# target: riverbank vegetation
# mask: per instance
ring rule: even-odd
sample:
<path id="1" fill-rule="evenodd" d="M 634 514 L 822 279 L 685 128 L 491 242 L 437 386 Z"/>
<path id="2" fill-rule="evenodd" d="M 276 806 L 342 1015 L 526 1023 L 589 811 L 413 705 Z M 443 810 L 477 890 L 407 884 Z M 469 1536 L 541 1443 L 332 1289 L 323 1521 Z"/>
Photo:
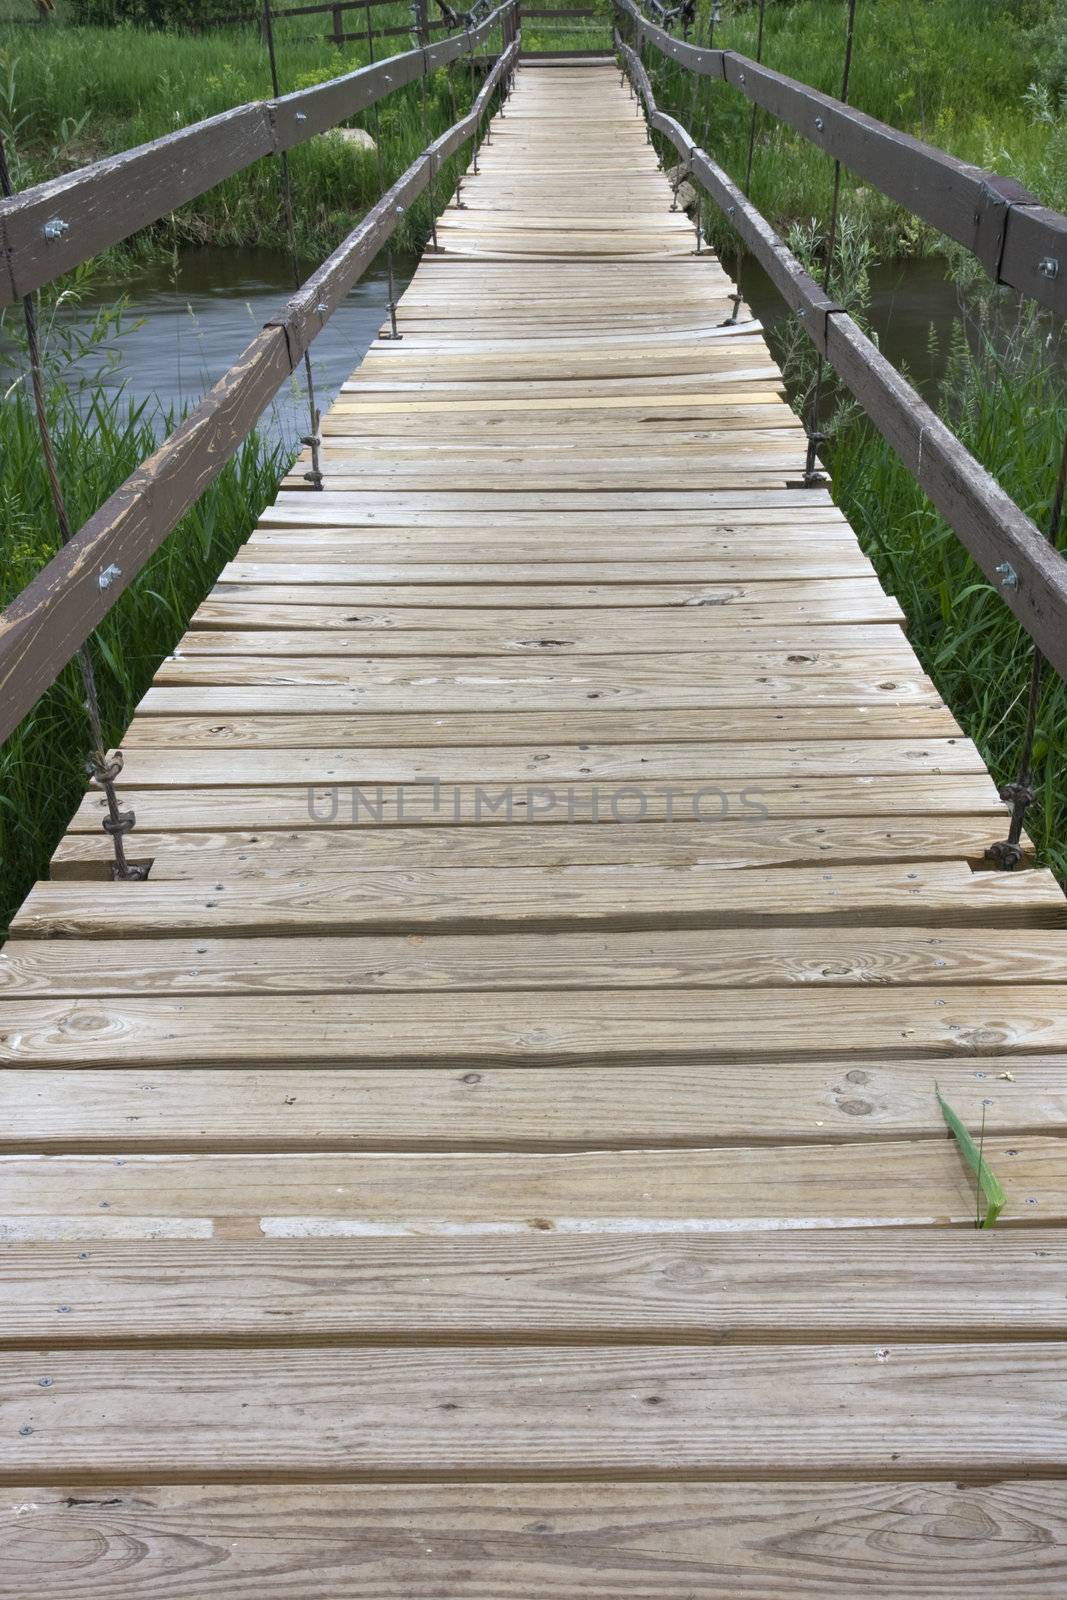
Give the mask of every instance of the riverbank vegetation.
<path id="1" fill-rule="evenodd" d="M 158 664 L 185 632 L 188 618 L 251 530 L 289 460 L 280 449 L 252 436 L 116 604 L 90 642 L 107 740 L 117 746 Z M 48 859 L 85 790 L 89 734 L 79 670 L 71 663 L 0 749 L 0 936 L 35 879 L 47 875 Z M 105 388 L 91 370 L 93 352 L 121 348 L 122 312 L 103 311 L 85 334 L 58 320 L 46 327 L 48 405 L 58 464 L 72 525 L 78 527 L 152 451 L 173 421 L 131 405 L 121 394 Z M 5 388 L 0 409 L 0 605 L 6 605 L 41 569 L 57 549 L 57 535 L 27 379 Z M 17 331 L 9 312 L 2 331 L 10 337 Z M 86 375 L 76 384 L 67 381 L 75 369 Z"/>
<path id="2" fill-rule="evenodd" d="M 23 188 L 115 152 L 149 141 L 248 101 L 271 97 L 268 54 L 254 25 L 193 33 L 132 27 L 0 26 L 0 129 L 7 143 L 16 187 Z M 203 244 L 278 247 L 286 244 L 276 161 L 261 160 L 224 181 L 113 252 L 106 266 L 116 275 L 128 263 Z M 291 150 L 290 158 L 299 249 L 307 258 L 318 260 L 334 248 L 380 195 L 378 154 L 330 133 Z M 393 94 L 349 123 L 380 139 L 384 184 L 392 183 L 428 143 L 467 110 L 480 81 L 463 61 Z M 325 40 L 326 18 L 280 19 L 275 30 L 282 92 L 310 87 L 370 60 L 367 41 L 339 48 Z M 428 200 L 421 200 L 397 232 L 397 249 L 419 249 L 430 231 Z M 374 29 L 411 26 L 409 5 L 374 7 Z M 375 59 L 412 47 L 410 37 L 376 39 Z M 451 191 L 457 174 L 450 163 L 440 179 Z M 363 29 L 368 12 L 347 13 Z"/>

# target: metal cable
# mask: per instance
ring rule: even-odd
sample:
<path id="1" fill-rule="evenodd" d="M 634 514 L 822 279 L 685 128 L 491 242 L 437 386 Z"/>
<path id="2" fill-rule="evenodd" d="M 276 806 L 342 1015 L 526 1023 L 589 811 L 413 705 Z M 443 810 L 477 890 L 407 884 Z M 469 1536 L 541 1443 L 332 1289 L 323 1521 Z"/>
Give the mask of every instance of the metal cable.
<path id="1" fill-rule="evenodd" d="M 310 351 L 306 349 L 303 356 L 310 422 L 310 432 L 300 440 L 311 450 L 311 469 L 302 475 L 317 491 L 323 489 L 323 477 L 320 465 L 320 413 L 317 405 Z M 279 157 L 282 199 L 292 277 L 294 288 L 300 288 L 301 280 L 297 249 L 290 168 L 287 152 L 281 150 Z M 281 94 L 274 37 L 271 0 L 263 0 L 263 32 L 267 46 L 273 94 L 276 100 Z"/>
<path id="2" fill-rule="evenodd" d="M 388 308 L 390 320 L 390 332 L 379 336 L 384 339 L 399 340 L 403 337 L 397 327 L 397 302 L 393 248 L 391 235 L 385 246 L 388 292 Z M 379 202 L 386 191 L 386 187 L 379 104 L 376 98 L 372 107 L 378 181 Z M 367 25 L 367 38 L 369 65 L 376 61 L 372 23 L 372 8 L 369 4 L 366 11 Z M 418 39 L 418 27 L 416 22 L 416 36 Z"/>
<path id="3" fill-rule="evenodd" d="M 820 421 L 825 364 L 824 354 L 820 351 L 817 357 L 816 375 L 809 408 L 808 441 L 804 477 L 804 484 L 809 487 L 820 486 L 824 480 L 816 465 L 817 447 L 825 440 L 820 430 Z M 838 226 L 842 163 L 835 159 L 830 223 L 822 287 L 828 295 L 832 276 Z M 853 49 L 857 0 L 848 0 L 845 47 L 840 98 L 842 103 L 847 104 Z"/>
<path id="4" fill-rule="evenodd" d="M 751 111 L 745 177 L 743 188 L 745 195 L 749 197 L 753 165 L 757 123 L 758 107 L 754 102 Z M 739 235 L 736 256 L 736 291 L 733 296 L 733 309 L 727 325 L 736 323 L 742 298 L 741 283 L 744 254 L 742 242 Z M 758 65 L 762 63 L 765 27 L 766 0 L 760 0 L 756 54 L 755 59 Z"/>
<path id="5" fill-rule="evenodd" d="M 93 663 L 87 644 L 81 645 L 75 653 L 82 681 L 91 736 L 91 749 L 85 768 L 92 782 L 105 796 L 108 813 L 101 826 L 111 839 L 114 855 L 112 874 L 116 880 L 140 881 L 148 876 L 148 867 L 131 864 L 125 855 L 124 836 L 135 827 L 135 812 L 120 809 L 115 783 L 124 765 L 121 750 L 108 757 Z M 22 302 L 35 412 L 40 444 L 61 544 L 65 546 L 71 541 L 72 533 L 49 425 L 36 307 L 32 295 L 24 296 Z M 0 134 L 0 191 L 5 199 L 14 195 L 2 131 Z M 105 591 L 121 573 L 111 566 L 99 574 L 98 585 Z"/>
<path id="6" fill-rule="evenodd" d="M 1033 756 L 1045 663 L 1045 657 L 1034 643 L 1028 691 L 1027 709 L 1020 758 L 1018 778 L 1001 789 L 1001 798 L 1012 805 L 1012 812 L 1007 839 L 993 844 L 985 852 L 986 859 L 1002 869 L 1013 870 L 1023 859 L 1021 840 L 1026 812 L 1035 799 Z M 1059 468 L 1046 535 L 1049 544 L 1054 548 L 1058 547 L 1067 485 L 1067 433 L 1065 433 Z"/>

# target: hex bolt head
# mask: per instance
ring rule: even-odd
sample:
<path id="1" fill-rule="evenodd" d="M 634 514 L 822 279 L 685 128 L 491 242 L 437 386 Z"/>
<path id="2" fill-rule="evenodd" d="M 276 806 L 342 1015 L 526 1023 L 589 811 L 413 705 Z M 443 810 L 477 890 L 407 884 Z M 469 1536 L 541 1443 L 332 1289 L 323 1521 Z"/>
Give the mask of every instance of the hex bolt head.
<path id="1" fill-rule="evenodd" d="M 45 223 L 42 230 L 43 236 L 47 241 L 54 241 L 61 238 L 70 231 L 70 224 L 62 218 L 54 218 Z"/>
<path id="2" fill-rule="evenodd" d="M 113 563 L 103 569 L 98 576 L 98 587 L 105 592 L 122 575 L 120 566 Z"/>
<path id="3" fill-rule="evenodd" d="M 1052 281 L 1059 276 L 1060 264 L 1058 257 L 1047 256 L 1039 261 L 1037 269 L 1039 275 Z"/>
<path id="4" fill-rule="evenodd" d="M 1002 587 L 1013 590 L 1019 588 L 1019 580 L 1017 572 L 1011 564 L 1007 562 L 998 563 L 994 570 L 1001 580 Z"/>
<path id="5" fill-rule="evenodd" d="M 823 131 L 825 125 L 822 117 L 816 115 L 815 122 L 815 127 L 819 132 Z"/>

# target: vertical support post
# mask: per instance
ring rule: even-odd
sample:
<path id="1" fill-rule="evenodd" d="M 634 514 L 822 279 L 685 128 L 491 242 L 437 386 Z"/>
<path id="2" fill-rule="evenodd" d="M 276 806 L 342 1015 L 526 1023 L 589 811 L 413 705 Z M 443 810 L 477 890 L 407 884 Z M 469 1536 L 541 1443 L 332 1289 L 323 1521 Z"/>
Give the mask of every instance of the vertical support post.
<path id="1" fill-rule="evenodd" d="M 415 0 L 414 6 L 416 39 L 419 47 L 425 48 L 430 43 L 430 37 L 428 13 L 428 0 Z"/>
<path id="2" fill-rule="evenodd" d="M 301 442 L 307 445 L 311 453 L 311 469 L 303 475 L 305 479 L 316 490 L 322 490 L 323 480 L 319 457 L 321 441 L 319 433 L 320 415 L 316 399 L 313 372 L 309 348 L 304 350 L 304 365 L 310 424 L 309 434 L 303 437 Z M 287 152 L 281 151 L 278 155 L 283 207 L 293 284 L 295 288 L 300 288 L 301 280 L 297 250 L 290 169 Z M 271 0 L 264 0 L 261 20 L 268 51 L 273 94 L 276 100 L 280 95 L 280 84 L 274 38 Z"/>
<path id="3" fill-rule="evenodd" d="M 821 352 L 817 356 L 816 375 L 812 393 L 808 427 L 808 442 L 804 475 L 805 487 L 819 487 L 824 480 L 816 465 L 817 447 L 823 440 L 820 427 L 825 360 Z M 830 220 L 826 259 L 823 277 L 823 289 L 828 294 L 832 277 L 837 234 L 842 169 L 840 160 L 835 159 Z M 847 105 L 853 49 L 857 0 L 848 0 L 845 44 L 840 99 Z"/>
<path id="4" fill-rule="evenodd" d="M 344 32 L 343 15 L 340 6 L 334 6 L 332 13 L 332 41 L 336 47 L 341 47 L 344 42 Z"/>
<path id="5" fill-rule="evenodd" d="M 754 102 L 751 111 L 745 178 L 743 188 L 747 197 L 750 193 L 751 179 L 753 169 L 758 107 Z M 743 259 L 743 250 L 739 235 L 736 259 L 736 289 L 733 299 L 733 312 L 728 320 L 730 324 L 736 323 L 742 298 L 741 282 Z M 756 62 L 762 64 L 765 27 L 766 0 L 760 0 L 757 41 Z"/>

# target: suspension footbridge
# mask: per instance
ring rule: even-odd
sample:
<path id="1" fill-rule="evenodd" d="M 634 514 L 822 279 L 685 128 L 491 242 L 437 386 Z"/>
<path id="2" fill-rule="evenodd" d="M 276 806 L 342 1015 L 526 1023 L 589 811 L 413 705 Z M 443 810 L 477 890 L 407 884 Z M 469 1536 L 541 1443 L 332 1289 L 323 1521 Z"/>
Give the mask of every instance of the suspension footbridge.
<path id="1" fill-rule="evenodd" d="M 818 473 L 759 324 L 672 194 L 652 143 L 636 56 L 626 84 L 612 58 L 521 63 L 515 33 L 503 59 L 513 83 L 409 287 L 302 458 L 157 675 L 123 742 L 126 879 L 114 872 L 109 794 L 91 791 L 0 951 L 3 1273 L 2 1596 L 435 1596 L 1053 1596 L 1066 1574 L 1064 1290 L 1067 1255 L 1067 902 L 1021 836 L 1016 871 L 986 857 L 1008 825 L 998 789 L 913 653 L 904 622 Z M 983 1144 L 978 1172 L 947 1128 L 937 1093 Z M 294 313 L 267 343 L 295 364 Z M 975 1229 L 995 1185 L 1003 1191 L 998 1226 Z M 34 683 L 33 630 L 23 627 L 20 671 Z M 100 571 L 99 542 L 67 584 Z"/>

